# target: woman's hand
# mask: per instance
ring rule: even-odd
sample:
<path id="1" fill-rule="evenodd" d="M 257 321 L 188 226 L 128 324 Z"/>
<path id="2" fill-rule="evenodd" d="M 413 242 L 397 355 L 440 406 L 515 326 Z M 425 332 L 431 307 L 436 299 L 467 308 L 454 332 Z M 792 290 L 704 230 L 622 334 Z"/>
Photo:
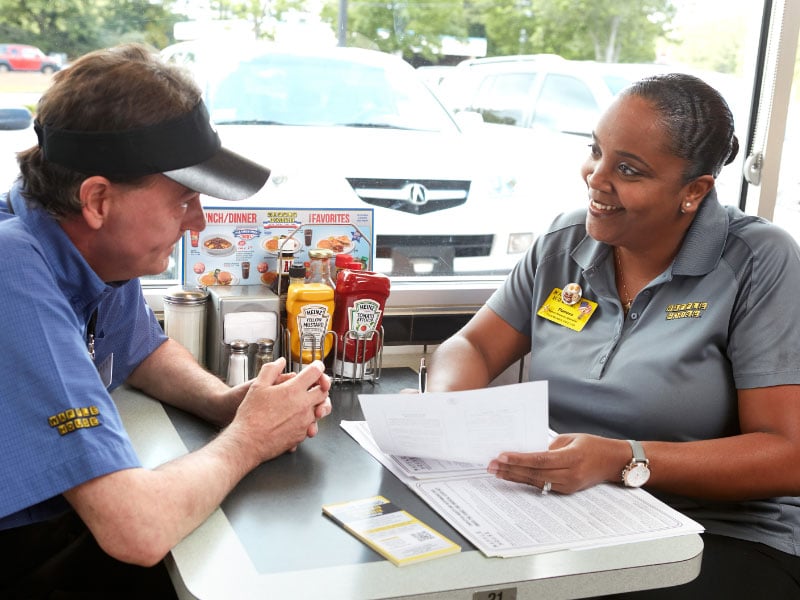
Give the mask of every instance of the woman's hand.
<path id="1" fill-rule="evenodd" d="M 629 444 L 624 440 L 616 440 L 588 434 L 564 434 L 556 437 L 551 444 L 548 451 L 531 453 L 504 452 L 489 463 L 487 471 L 494 474 L 499 478 L 543 488 L 546 482 L 550 482 L 552 490 L 562 493 L 571 493 L 588 488 L 605 481 L 619 482 L 622 470 L 631 461 L 631 452 Z"/>

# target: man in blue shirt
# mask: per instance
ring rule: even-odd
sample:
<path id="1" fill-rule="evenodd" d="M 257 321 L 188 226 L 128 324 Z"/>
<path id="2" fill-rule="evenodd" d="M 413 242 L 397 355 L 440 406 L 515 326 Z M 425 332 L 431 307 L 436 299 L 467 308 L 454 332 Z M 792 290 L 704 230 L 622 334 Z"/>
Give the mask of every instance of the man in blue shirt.
<path id="1" fill-rule="evenodd" d="M 123 46 L 86 55 L 58 74 L 39 102 L 35 127 L 39 145 L 19 154 L 21 176 L 0 206 L 0 274 L 6 318 L 0 375 L 5 383 L 0 394 L 0 471 L 3 483 L 0 498 L 0 546 L 10 558 L 0 570 L 0 596 L 45 598 L 57 591 L 84 597 L 88 590 L 105 598 L 148 593 L 153 570 L 128 565 L 152 566 L 214 510 L 236 483 L 256 465 L 293 448 L 317 431 L 316 421 L 330 413 L 329 382 L 319 361 L 294 377 L 283 375 L 283 358 L 265 367 L 254 381 L 231 388 L 201 367 L 186 349 L 166 337 L 143 298 L 138 276 L 162 272 L 184 231 L 205 229 L 199 193 L 233 201 L 247 198 L 264 186 L 270 171 L 222 148 L 195 83 L 176 67 L 165 65 L 143 47 Z M 151 470 L 141 467 L 108 392 L 125 382 L 166 402 L 225 427 L 217 438 L 203 448 Z"/>

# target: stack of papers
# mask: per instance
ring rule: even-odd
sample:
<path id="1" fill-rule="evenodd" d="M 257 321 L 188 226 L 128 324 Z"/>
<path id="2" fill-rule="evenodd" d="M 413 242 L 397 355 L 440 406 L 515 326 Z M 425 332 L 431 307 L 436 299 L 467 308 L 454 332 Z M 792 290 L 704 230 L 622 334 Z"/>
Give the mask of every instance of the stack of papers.
<path id="1" fill-rule="evenodd" d="M 367 421 L 342 421 L 341 427 L 367 451 L 416 493 L 487 557 L 509 557 L 568 549 L 578 549 L 641 541 L 702 532 L 703 527 L 641 489 L 632 489 L 613 484 L 603 484 L 569 495 L 554 493 L 542 495 L 532 486 L 504 481 L 486 472 L 487 462 L 503 451 L 534 451 L 546 449 L 552 433 L 547 426 L 546 384 L 540 381 L 464 392 L 427 393 L 417 396 L 407 394 L 361 395 L 360 400 Z M 417 456 L 417 448 L 424 448 L 431 457 Z M 417 447 L 420 435 L 425 441 Z"/>

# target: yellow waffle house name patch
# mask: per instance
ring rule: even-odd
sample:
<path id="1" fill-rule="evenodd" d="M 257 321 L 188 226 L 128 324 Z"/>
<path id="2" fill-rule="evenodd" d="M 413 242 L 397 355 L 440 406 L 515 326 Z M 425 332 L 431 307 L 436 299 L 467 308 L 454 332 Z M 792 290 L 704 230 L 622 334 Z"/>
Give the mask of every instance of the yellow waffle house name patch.
<path id="1" fill-rule="evenodd" d="M 691 302 L 675 304 L 671 304 L 666 307 L 666 320 L 670 320 L 690 318 L 700 318 L 704 312 L 708 307 L 708 301 L 703 301 L 701 302 Z"/>
<path id="2" fill-rule="evenodd" d="M 59 435 L 65 435 L 81 429 L 85 429 L 99 426 L 101 424 L 99 418 L 99 409 L 95 406 L 88 406 L 68 409 L 48 418 L 48 422 L 51 428 L 57 429 Z"/>

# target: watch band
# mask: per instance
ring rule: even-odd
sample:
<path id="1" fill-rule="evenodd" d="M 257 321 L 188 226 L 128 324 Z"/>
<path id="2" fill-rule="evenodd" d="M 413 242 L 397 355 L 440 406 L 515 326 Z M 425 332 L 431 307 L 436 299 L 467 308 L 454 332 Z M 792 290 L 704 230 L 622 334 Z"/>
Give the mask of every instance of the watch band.
<path id="1" fill-rule="evenodd" d="M 646 464 L 649 462 L 645 454 L 642 446 L 640 442 L 633 440 L 627 440 L 631 447 L 633 455 L 633 460 L 636 462 L 641 462 Z"/>

